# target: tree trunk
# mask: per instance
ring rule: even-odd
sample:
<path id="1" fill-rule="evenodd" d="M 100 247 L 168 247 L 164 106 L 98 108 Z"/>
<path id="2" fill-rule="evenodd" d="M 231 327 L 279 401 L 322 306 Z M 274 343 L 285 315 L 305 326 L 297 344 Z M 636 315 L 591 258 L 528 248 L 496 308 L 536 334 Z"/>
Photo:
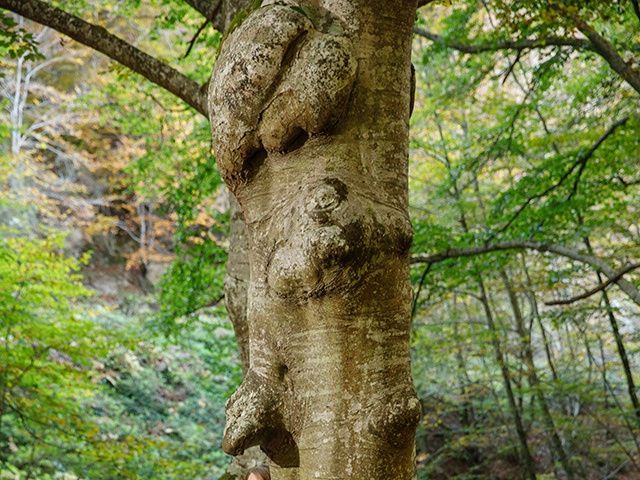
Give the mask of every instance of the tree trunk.
<path id="1" fill-rule="evenodd" d="M 453 303 L 454 312 L 453 315 L 456 320 L 454 324 L 454 337 L 456 341 L 455 353 L 458 370 L 460 395 L 462 406 L 462 422 L 465 427 L 471 427 L 475 422 L 475 415 L 472 403 L 470 400 L 468 390 L 472 383 L 467 367 L 467 363 L 464 354 L 464 345 L 461 345 L 462 338 L 459 331 L 458 316 L 457 296 L 454 294 Z"/>
<path id="2" fill-rule="evenodd" d="M 535 466 L 535 462 L 528 445 L 527 435 L 512 387 L 512 380 L 502 347 L 500 343 L 500 333 L 494 320 L 485 286 L 480 276 L 478 276 L 478 284 L 480 292 L 480 298 L 484 311 L 488 327 L 492 335 L 491 341 L 496 359 L 496 362 L 500 369 L 511 415 L 514 423 L 519 443 L 519 447 L 523 470 L 523 476 L 530 480 L 536 480 Z"/>
<path id="3" fill-rule="evenodd" d="M 554 421 L 536 369 L 531 343 L 531 332 L 527 330 L 521 308 L 516 293 L 506 270 L 501 269 L 500 272 L 507 293 L 514 317 L 516 330 L 520 339 L 521 348 L 523 359 L 527 368 L 529 384 L 538 399 L 545 428 L 550 439 L 550 448 L 552 456 L 558 459 L 568 479 L 573 480 L 575 476 L 569 457 L 563 445 Z"/>
<path id="4" fill-rule="evenodd" d="M 529 274 L 526 260 L 524 256 L 521 256 L 522 266 L 527 283 L 527 296 L 531 306 L 532 314 L 535 319 L 541 334 L 547 362 L 552 375 L 553 382 L 556 383 L 559 379 L 552 352 L 551 345 L 546 329 L 543 325 L 533 284 Z"/>
<path id="5" fill-rule="evenodd" d="M 609 321 L 616 344 L 617 350 L 621 360 L 625 376 L 627 389 L 632 406 L 636 419 L 636 424 L 640 427 L 640 402 L 637 395 L 633 374 L 629 360 L 619 327 L 617 319 L 615 315 L 607 292 L 603 289 L 602 296 Z M 603 282 L 601 275 L 597 271 L 597 276 L 599 283 Z"/>
<path id="6" fill-rule="evenodd" d="M 242 385 L 228 403 L 224 450 L 235 455 L 257 443 L 271 457 L 273 479 L 359 479 L 368 478 L 411 479 L 414 474 L 414 435 L 420 409 L 410 377 L 409 332 L 411 294 L 408 274 L 411 233 L 407 207 L 408 123 L 410 104 L 410 47 L 416 1 L 386 0 L 310 0 L 306 2 L 266 1 L 227 37 L 216 64 L 209 91 L 209 106 L 215 150 L 221 173 L 239 203 L 247 229 L 250 276 L 247 297 L 249 368 Z"/>
<path id="7" fill-rule="evenodd" d="M 606 310 L 607 316 L 614 338 L 619 356 L 622 364 L 629 396 L 636 420 L 636 424 L 640 427 L 640 403 L 636 391 L 636 386 L 634 381 L 632 369 L 629 360 L 623 338 L 620 332 L 618 323 L 606 289 L 603 289 L 601 294 Z M 585 237 L 584 240 L 588 253 L 593 256 L 593 249 L 589 237 Z M 600 272 L 596 271 L 597 280 L 599 284 L 603 284 L 603 279 Z"/>

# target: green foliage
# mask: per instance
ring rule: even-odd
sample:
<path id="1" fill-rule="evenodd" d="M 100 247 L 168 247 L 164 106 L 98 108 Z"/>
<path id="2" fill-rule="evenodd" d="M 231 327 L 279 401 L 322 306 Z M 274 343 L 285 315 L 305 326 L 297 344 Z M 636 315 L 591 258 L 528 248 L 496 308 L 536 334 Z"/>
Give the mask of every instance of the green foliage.
<path id="1" fill-rule="evenodd" d="M 0 12 L 0 56 L 7 56 L 13 59 L 22 57 L 25 60 L 34 60 L 39 58 L 43 58 L 38 49 L 38 44 L 32 33 L 25 30 L 15 19 L 4 12 Z"/>
<path id="2" fill-rule="evenodd" d="M 0 477 L 52 479 L 63 473 L 70 478 L 110 479 L 115 478 L 148 478 L 172 480 L 186 478 L 215 478 L 223 473 L 226 460 L 219 448 L 224 417 L 222 405 L 239 383 L 241 373 L 232 327 L 227 322 L 213 316 L 201 314 L 199 327 L 182 336 L 178 344 L 155 337 L 138 323 L 104 311 L 92 311 L 81 301 L 91 293 L 82 285 L 78 262 L 61 254 L 63 237 L 58 235 L 39 240 L 16 236 L 5 231 L 0 242 L 0 321 L 2 345 L 0 352 L 0 455 Z"/>
<path id="3" fill-rule="evenodd" d="M 424 42 L 417 53 L 418 92 L 413 125 L 410 201 L 415 234 L 414 251 L 432 253 L 475 247 L 502 241 L 531 240 L 559 244 L 586 254 L 585 238 L 589 238 L 595 254 L 614 267 L 638 257 L 638 235 L 631 234 L 637 219 L 639 143 L 638 97 L 597 54 L 560 46 L 519 50 L 496 46 L 523 39 L 576 35 L 575 15 L 594 24 L 623 55 L 637 59 L 637 20 L 629 2 L 547 2 L 525 1 L 477 2 L 472 0 L 429 11 L 419 22 L 445 39 L 441 42 Z M 556 429 L 576 465 L 583 469 L 578 478 L 605 477 L 617 465 L 631 461 L 637 419 L 633 417 L 625 376 L 606 305 L 601 294 L 566 306 L 545 306 L 545 302 L 577 295 L 597 284 L 597 276 L 591 267 L 552 255 L 517 251 L 453 259 L 430 266 L 416 265 L 411 275 L 419 295 L 412 339 L 414 375 L 427 414 L 418 431 L 419 473 L 423 478 L 518 478 L 522 470 L 513 438 L 513 421 L 495 351 L 497 338 L 528 433 L 528 442 L 540 469 L 554 472 L 554 459 L 548 457 L 549 427 L 543 422 L 538 391 L 531 385 L 522 342 L 531 342 L 537 374 Z M 607 290 L 617 321 L 638 316 L 637 307 L 613 287 Z M 524 339 L 519 336 L 501 271 L 509 277 L 525 319 Z M 638 338 L 635 326 L 620 338 L 637 372 Z M 462 52 L 450 45 L 494 46 L 474 55 Z M 495 325 L 490 328 L 483 300 L 483 289 Z M 637 276 L 628 278 L 637 286 Z"/>
<path id="4" fill-rule="evenodd" d="M 45 149 L 25 152 L 19 157 L 2 157 L 0 168 L 0 206 L 3 223 L 19 224 L 23 231 L 0 231 L 3 255 L 0 271 L 2 332 L 0 336 L 0 376 L 6 402 L 0 409 L 0 478 L 75 479 L 211 479 L 220 477 L 228 460 L 220 448 L 225 401 L 239 383 L 241 372 L 232 327 L 218 315 L 220 309 L 205 315 L 201 310 L 220 296 L 225 255 L 226 214 L 219 202 L 221 181 L 209 152 L 209 128 L 205 121 L 196 120 L 180 102 L 120 69 L 103 69 L 95 80 L 96 89 L 88 94 L 85 109 L 94 108 L 100 120 L 87 131 L 80 125 L 64 138 L 80 151 L 72 174 L 85 178 L 99 174 L 97 181 L 109 188 L 99 198 L 100 212 L 113 215 L 96 221 L 121 220 L 141 203 L 158 213 L 151 224 L 159 244 L 156 252 L 146 247 L 129 254 L 126 260 L 135 266 L 141 257 L 155 260 L 177 259 L 160 285 L 159 309 L 154 299 L 123 301 L 120 308 L 85 287 L 81 269 L 103 268 L 107 261 L 118 262 L 98 251 L 88 266 L 88 254 L 77 260 L 63 252 L 69 248 L 63 232 L 42 235 L 44 221 L 63 229 L 76 224 L 61 225 L 60 217 L 43 218 L 38 204 L 41 199 L 30 177 L 16 174 L 34 161 L 48 162 L 54 172 L 67 161 L 63 147 L 53 160 Z M 204 31 L 185 64 L 189 73 L 203 81 L 210 74 L 208 48 L 216 45 L 220 35 Z M 102 15 L 134 15 L 141 6 L 130 2 L 106 3 Z M 100 249 L 100 238 L 115 237 L 111 221 L 105 233 L 95 234 L 93 225 L 85 233 L 92 247 Z M 159 17 L 153 29 L 167 28 L 170 22 L 199 22 L 191 9 L 183 18 Z M 5 324 L 18 336 L 4 351 Z M 24 284 L 28 289 L 11 302 L 3 302 Z M 90 20 L 83 6 L 75 2 L 71 10 Z M 76 199 L 69 203 L 62 202 L 52 209 L 66 212 Z M 88 167 L 85 156 L 95 155 L 99 162 Z M 1 124 L 4 132 L 11 133 L 11 125 Z M 128 224 L 136 232 L 138 218 Z M 157 48 L 153 39 L 144 48 Z M 25 266 L 15 269 L 17 257 Z M 72 188 L 64 177 L 57 181 Z M 134 198 L 133 208 L 124 203 Z M 163 2 L 169 12 L 172 2 Z M 37 95 L 28 101 L 37 105 Z M 15 307 L 13 317 L 5 313 Z M 55 67 L 49 78 L 56 79 Z M 168 341 L 164 333 L 174 333 Z"/>
<path id="5" fill-rule="evenodd" d="M 81 263 L 60 253 L 63 246 L 63 236 L 52 235 L 42 239 L 32 239 L 4 229 L 0 241 L 0 329 L 1 333 L 0 367 L 0 457 L 3 463 L 2 472 L 21 472 L 25 475 L 48 475 L 60 467 L 66 469 L 72 462 L 62 454 L 68 447 L 90 456 L 110 442 L 97 442 L 99 427 L 86 416 L 84 409 L 95 393 L 93 381 L 93 362 L 107 352 L 113 339 L 106 330 L 92 320 L 90 311 L 77 305 L 91 293 L 82 284 L 79 269 Z"/>
<path id="6" fill-rule="evenodd" d="M 217 305 L 223 298 L 223 282 L 224 268 L 226 261 L 226 251 L 213 241 L 208 239 L 201 244 L 193 246 L 187 249 L 178 251 L 178 257 L 172 264 L 160 283 L 160 312 L 157 325 L 166 333 L 177 333 L 190 321 L 197 318 L 196 314 L 202 307 Z"/>
<path id="7" fill-rule="evenodd" d="M 102 367 L 102 382 L 106 388 L 94 404 L 95 411 L 99 413 L 103 427 L 112 436 L 120 438 L 126 435 L 145 441 L 144 455 L 136 455 L 125 464 L 135 478 L 149 478 L 165 480 L 175 480 L 184 478 L 205 479 L 219 478 L 228 460 L 219 447 L 224 423 L 224 402 L 238 385 L 241 376 L 233 330 L 228 322 L 210 314 L 201 313 L 198 327 L 183 332 L 179 339 L 170 342 L 160 337 L 156 337 L 143 327 L 144 319 L 133 324 L 133 333 L 140 339 L 134 349 L 118 348 L 104 361 Z M 119 322 L 132 327 L 130 319 L 119 318 Z"/>

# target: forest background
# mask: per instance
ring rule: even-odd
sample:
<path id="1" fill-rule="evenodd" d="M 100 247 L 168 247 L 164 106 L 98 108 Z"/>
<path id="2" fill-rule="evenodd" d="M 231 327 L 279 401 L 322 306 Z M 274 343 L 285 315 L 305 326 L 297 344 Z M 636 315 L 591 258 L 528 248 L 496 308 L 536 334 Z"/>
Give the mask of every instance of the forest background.
<path id="1" fill-rule="evenodd" d="M 640 356 L 639 286 L 640 230 L 640 10 L 636 1 L 603 2 L 475 1 L 430 2 L 417 12 L 413 57 L 417 83 L 412 125 L 410 181 L 414 269 L 413 372 L 424 414 L 418 432 L 418 479 L 515 479 L 534 473 L 537 478 L 640 479 L 640 405 L 638 395 Z M 225 401 L 243 377 L 232 328 L 224 312 L 223 289 L 229 216 L 227 195 L 212 158 L 208 122 L 176 98 L 120 66 L 49 29 L 2 12 L 0 102 L 0 479 L 215 479 L 224 475 L 230 460 L 220 450 Z M 102 25 L 202 83 L 206 81 L 222 36 L 185 4 L 172 0 L 73 0 L 63 8 Z M 521 462 L 522 451 L 528 452 L 530 465 Z"/>

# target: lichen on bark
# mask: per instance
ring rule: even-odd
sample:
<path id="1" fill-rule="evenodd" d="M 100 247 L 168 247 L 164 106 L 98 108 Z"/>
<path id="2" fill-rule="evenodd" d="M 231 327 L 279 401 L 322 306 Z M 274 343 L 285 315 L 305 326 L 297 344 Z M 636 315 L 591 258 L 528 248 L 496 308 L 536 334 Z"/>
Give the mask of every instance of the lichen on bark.
<path id="1" fill-rule="evenodd" d="M 284 0 L 266 1 L 229 35 L 218 57 L 208 93 L 215 152 L 222 175 L 238 201 L 247 228 L 249 272 L 246 309 L 249 367 L 243 384 L 228 402 L 224 449 L 233 454 L 258 443 L 272 460 L 274 479 L 404 479 L 413 478 L 414 433 L 420 411 L 411 380 L 408 349 L 411 290 L 408 280 L 408 253 L 412 234 L 407 212 L 408 123 L 411 85 L 410 44 L 415 2 L 396 0 Z"/>

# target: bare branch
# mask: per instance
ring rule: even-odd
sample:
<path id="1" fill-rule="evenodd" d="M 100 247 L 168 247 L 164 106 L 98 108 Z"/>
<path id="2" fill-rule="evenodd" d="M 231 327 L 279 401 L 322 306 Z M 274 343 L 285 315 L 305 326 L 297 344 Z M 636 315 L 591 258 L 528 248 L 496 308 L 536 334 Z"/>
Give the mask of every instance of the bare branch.
<path id="1" fill-rule="evenodd" d="M 569 37 L 547 37 L 535 39 L 510 40 L 481 43 L 467 43 L 449 40 L 440 35 L 419 27 L 414 27 L 414 33 L 446 47 L 468 54 L 474 54 L 504 50 L 516 50 L 520 51 L 528 49 L 538 49 L 552 46 L 561 47 L 570 47 L 578 49 L 592 49 L 591 41 L 584 39 Z"/>
<path id="2" fill-rule="evenodd" d="M 522 240 L 524 241 L 507 241 L 466 248 L 452 248 L 432 255 L 420 254 L 414 255 L 410 261 L 414 264 L 431 264 L 440 262 L 450 259 L 469 257 L 502 251 L 523 250 L 532 250 L 544 253 L 547 252 L 556 254 L 588 265 L 604 275 L 623 290 L 633 302 L 640 306 L 640 292 L 633 284 L 622 277 L 618 278 L 618 273 L 605 261 L 592 255 L 584 254 L 576 250 L 561 245 Z"/>
<path id="3" fill-rule="evenodd" d="M 207 110 L 205 89 L 195 82 L 163 62 L 145 53 L 118 37 L 112 34 L 103 27 L 89 23 L 73 15 L 67 13 L 40 0 L 0 0 L 0 7 L 11 11 L 36 22 L 50 27 L 93 49 L 106 55 L 180 98 L 203 115 L 207 116 Z"/>
<path id="4" fill-rule="evenodd" d="M 640 263 L 635 263 L 629 265 L 618 271 L 613 279 L 609 279 L 605 282 L 601 283 L 595 287 L 581 294 L 568 299 L 551 301 L 546 301 L 545 305 L 551 306 L 558 305 L 568 305 L 588 298 L 605 289 L 610 285 L 621 278 L 626 274 L 636 269 L 640 268 Z"/>

